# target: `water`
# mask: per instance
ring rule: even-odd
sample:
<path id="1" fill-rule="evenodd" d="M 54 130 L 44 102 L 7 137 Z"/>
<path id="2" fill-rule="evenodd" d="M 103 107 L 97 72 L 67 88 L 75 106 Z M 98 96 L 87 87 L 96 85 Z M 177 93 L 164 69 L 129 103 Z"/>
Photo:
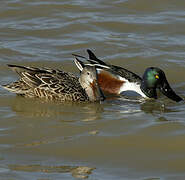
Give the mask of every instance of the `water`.
<path id="1" fill-rule="evenodd" d="M 185 103 L 175 103 L 160 94 L 160 100 L 152 101 L 129 101 L 123 98 L 116 98 L 110 99 L 100 104 L 78 104 L 70 103 L 62 104 L 37 100 L 21 98 L 0 88 L 0 169 L 1 179 L 13 179 L 17 180 L 24 179 L 73 179 L 78 176 L 73 172 L 83 166 L 92 168 L 89 172 L 80 174 L 80 179 L 87 178 L 93 180 L 106 179 L 185 179 Z M 157 66 L 164 70 L 171 85 L 180 96 L 185 97 L 185 30 L 185 1 L 148 1 L 144 0 L 138 1 L 134 0 L 100 1 L 71 0 L 67 1 L 49 0 L 45 1 L 31 0 L 27 1 L 19 0 L 2 0 L 0 8 L 0 84 L 8 83 L 17 79 L 16 74 L 9 69 L 5 64 L 14 64 L 32 66 L 58 68 L 78 74 L 78 71 L 73 62 L 72 52 L 84 55 L 87 48 L 94 51 L 96 55 L 106 62 L 121 66 L 141 75 L 146 67 Z"/>

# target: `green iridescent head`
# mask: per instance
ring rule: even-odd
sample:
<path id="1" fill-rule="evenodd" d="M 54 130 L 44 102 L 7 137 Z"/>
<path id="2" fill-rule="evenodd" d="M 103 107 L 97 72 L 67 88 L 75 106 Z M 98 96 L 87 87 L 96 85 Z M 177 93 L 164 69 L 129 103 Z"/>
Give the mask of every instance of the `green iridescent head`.
<path id="1" fill-rule="evenodd" d="M 146 69 L 142 79 L 141 88 L 141 89 L 148 97 L 157 99 L 157 94 L 156 89 L 158 88 L 164 95 L 173 100 L 177 102 L 182 101 L 180 100 L 184 100 L 176 94 L 172 89 L 169 84 L 167 80 L 164 72 L 160 69 L 156 67 L 151 67 Z"/>

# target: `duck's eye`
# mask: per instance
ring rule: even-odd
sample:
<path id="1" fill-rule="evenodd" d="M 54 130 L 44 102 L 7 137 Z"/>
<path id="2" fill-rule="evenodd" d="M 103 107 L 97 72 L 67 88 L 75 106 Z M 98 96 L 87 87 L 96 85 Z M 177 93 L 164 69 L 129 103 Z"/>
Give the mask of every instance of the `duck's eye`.
<path id="1" fill-rule="evenodd" d="M 90 75 L 89 71 L 88 73 L 87 71 L 87 75 Z"/>
<path id="2" fill-rule="evenodd" d="M 157 79 L 159 79 L 159 75 L 156 74 L 155 77 Z"/>

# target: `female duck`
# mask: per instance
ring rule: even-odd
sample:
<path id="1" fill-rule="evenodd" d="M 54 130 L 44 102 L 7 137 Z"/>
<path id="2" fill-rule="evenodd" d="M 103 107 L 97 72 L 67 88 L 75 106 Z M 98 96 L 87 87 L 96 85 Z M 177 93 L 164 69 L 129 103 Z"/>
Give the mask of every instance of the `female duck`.
<path id="1" fill-rule="evenodd" d="M 103 101 L 105 98 L 98 84 L 97 77 L 97 72 L 95 67 L 91 65 L 84 66 L 84 67 L 79 78 L 70 73 L 59 70 L 56 70 L 44 68 L 39 68 L 29 67 L 14 65 L 8 65 L 11 69 L 18 73 L 21 78 L 17 81 L 10 84 L 3 85 L 4 88 L 12 92 L 25 97 L 29 97 L 44 98 L 48 100 L 69 101 L 89 101 L 93 102 L 98 101 Z"/>

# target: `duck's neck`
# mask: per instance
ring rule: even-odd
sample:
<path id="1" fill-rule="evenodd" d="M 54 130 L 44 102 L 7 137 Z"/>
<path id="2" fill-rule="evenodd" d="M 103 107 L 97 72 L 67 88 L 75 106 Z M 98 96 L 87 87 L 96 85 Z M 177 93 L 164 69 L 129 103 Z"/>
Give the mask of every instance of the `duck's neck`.
<path id="1" fill-rule="evenodd" d="M 146 83 L 143 81 L 141 83 L 141 87 L 140 85 L 141 90 L 148 98 L 152 98 L 157 99 L 157 95 L 156 88 L 152 88 L 148 87 Z"/>
<path id="2" fill-rule="evenodd" d="M 98 83 L 97 81 L 93 81 L 93 83 L 89 84 L 88 85 L 80 82 L 80 83 L 82 87 L 85 91 L 90 101 L 94 102 L 97 101 L 101 101 L 105 100 L 105 97 L 101 89 L 99 88 Z"/>

